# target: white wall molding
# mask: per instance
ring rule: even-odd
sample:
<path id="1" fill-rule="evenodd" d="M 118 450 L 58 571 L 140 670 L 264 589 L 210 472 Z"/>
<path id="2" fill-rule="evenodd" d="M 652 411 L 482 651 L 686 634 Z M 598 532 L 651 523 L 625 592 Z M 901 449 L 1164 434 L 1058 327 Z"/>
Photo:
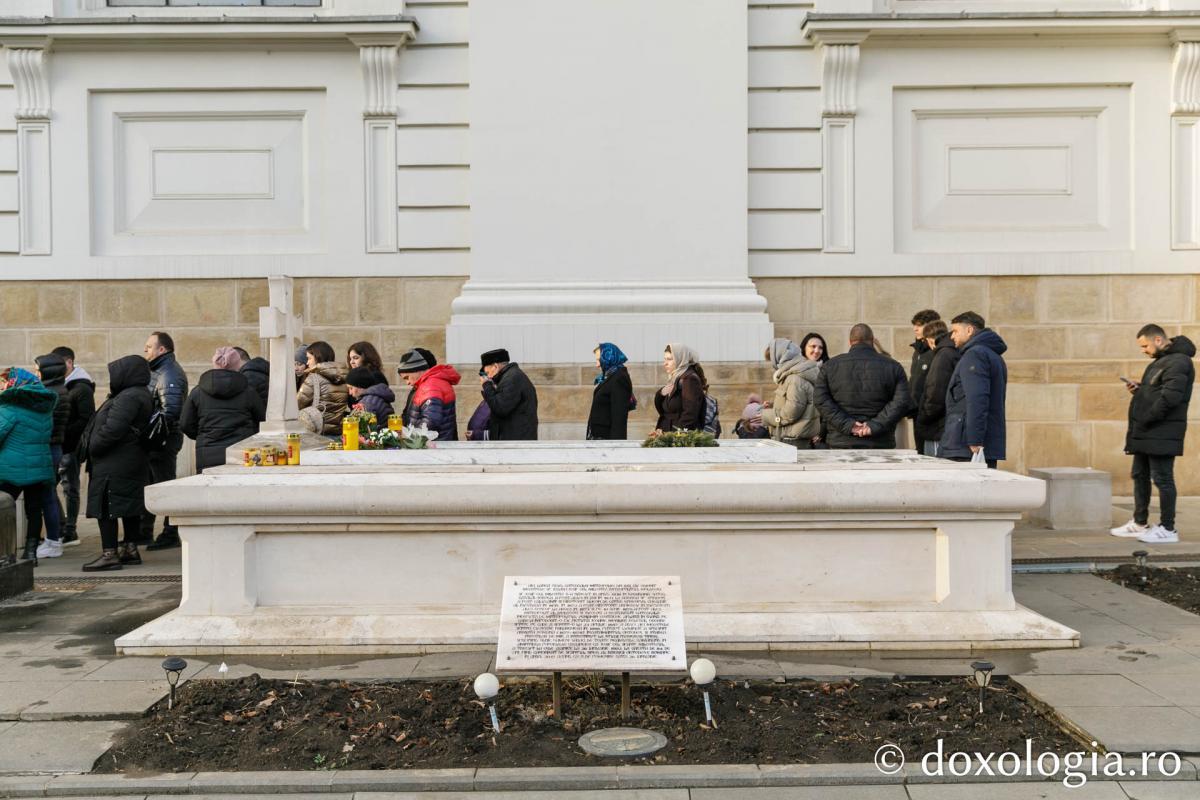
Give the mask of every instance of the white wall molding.
<path id="1" fill-rule="evenodd" d="M 49 40 L 43 39 L 35 42 L 5 43 L 5 50 L 8 69 L 13 78 L 18 100 L 14 115 L 17 120 L 49 120 L 51 113 L 51 102 L 47 72 Z"/>
<path id="2" fill-rule="evenodd" d="M 822 103 L 823 253 L 853 253 L 855 249 L 855 199 L 854 176 L 855 116 L 858 110 L 857 89 L 861 44 L 865 37 L 852 35 L 847 37 L 834 37 L 822 41 Z"/>
<path id="3" fill-rule="evenodd" d="M 1200 249 L 1200 116 L 1174 115 L 1171 120 L 1172 151 L 1171 208 L 1172 226 L 1171 250 L 1191 250 Z"/>
<path id="4" fill-rule="evenodd" d="M 1171 110 L 1173 114 L 1200 114 L 1200 37 L 1188 40 L 1175 38 L 1172 71 Z"/>
<path id="5" fill-rule="evenodd" d="M 399 51 L 412 37 L 408 34 L 376 36 L 353 36 L 350 40 L 359 46 L 364 95 L 364 193 L 365 248 L 367 253 L 395 253 L 398 248 L 397 168 L 396 117 L 398 113 L 398 70 Z"/>
<path id="6" fill-rule="evenodd" d="M 857 113 L 857 80 L 861 46 L 857 43 L 833 43 L 822 46 L 822 113 L 826 116 L 852 116 Z"/>
<path id="7" fill-rule="evenodd" d="M 47 37 L 4 41 L 7 66 L 16 90 L 17 102 L 13 115 L 17 123 L 18 187 L 18 223 L 21 255 L 50 255 L 52 251 L 51 220 L 51 158 L 50 139 L 51 99 L 48 75 L 48 56 L 50 41 Z"/>

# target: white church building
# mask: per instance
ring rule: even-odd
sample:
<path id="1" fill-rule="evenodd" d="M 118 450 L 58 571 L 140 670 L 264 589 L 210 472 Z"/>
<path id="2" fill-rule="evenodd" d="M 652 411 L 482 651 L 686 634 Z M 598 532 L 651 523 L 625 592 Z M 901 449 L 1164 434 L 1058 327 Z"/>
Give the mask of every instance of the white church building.
<path id="1" fill-rule="evenodd" d="M 389 363 L 414 344 L 467 368 L 487 348 L 506 346 L 538 381 L 549 435 L 579 435 L 590 399 L 591 351 L 599 341 L 615 341 L 633 358 L 639 394 L 655 388 L 663 345 L 680 340 L 699 350 L 731 420 L 749 393 L 770 383 L 762 349 L 772 337 L 819 332 L 840 352 L 851 324 L 865 320 L 906 365 L 914 311 L 979 312 L 1009 343 L 1009 468 L 1088 465 L 1113 471 L 1120 492 L 1129 461 L 1121 452 L 1127 396 L 1118 379 L 1145 367 L 1133 336 L 1148 321 L 1196 338 L 1200 319 L 1200 0 L 297 0 L 0 0 L 0 360 L 18 364 L 66 343 L 96 375 L 108 359 L 139 351 L 149 330 L 169 330 L 194 374 L 221 343 L 258 348 L 257 313 L 272 273 L 294 276 L 307 340 L 375 341 Z M 1190 458 L 1177 467 L 1182 491 L 1200 492 L 1200 466 Z"/>

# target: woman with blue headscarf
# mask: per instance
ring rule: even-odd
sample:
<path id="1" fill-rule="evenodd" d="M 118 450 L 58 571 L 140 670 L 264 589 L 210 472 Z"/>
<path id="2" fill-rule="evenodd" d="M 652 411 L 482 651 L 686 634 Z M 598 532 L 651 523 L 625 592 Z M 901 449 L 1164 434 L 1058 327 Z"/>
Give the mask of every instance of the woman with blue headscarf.
<path id="1" fill-rule="evenodd" d="M 631 379 L 625 365 L 628 357 L 613 343 L 601 343 L 594 351 L 597 366 L 600 371 L 594 380 L 595 384 L 591 409 L 588 420 L 587 435 L 588 440 L 623 440 L 627 438 L 627 422 L 629 412 L 637 407 Z"/>

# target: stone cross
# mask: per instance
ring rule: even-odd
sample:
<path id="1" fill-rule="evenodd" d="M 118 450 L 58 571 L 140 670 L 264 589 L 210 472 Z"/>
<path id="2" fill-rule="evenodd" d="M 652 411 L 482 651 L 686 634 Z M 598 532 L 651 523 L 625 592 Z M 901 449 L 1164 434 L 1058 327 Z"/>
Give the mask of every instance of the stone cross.
<path id="1" fill-rule="evenodd" d="M 270 339 L 270 378 L 265 420 L 260 427 L 260 433 L 286 433 L 303 431 L 298 419 L 299 413 L 293 363 L 295 350 L 302 334 L 302 318 L 292 312 L 292 279 L 287 276 L 270 276 L 268 280 L 270 306 L 259 308 L 260 337 Z"/>

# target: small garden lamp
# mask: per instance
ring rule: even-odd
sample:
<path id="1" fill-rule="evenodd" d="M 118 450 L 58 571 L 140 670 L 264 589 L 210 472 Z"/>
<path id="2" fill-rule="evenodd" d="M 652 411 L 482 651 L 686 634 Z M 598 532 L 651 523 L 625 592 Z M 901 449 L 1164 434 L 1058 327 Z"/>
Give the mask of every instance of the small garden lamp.
<path id="1" fill-rule="evenodd" d="M 974 680 L 979 689 L 979 713 L 983 714 L 983 699 L 986 688 L 990 685 L 991 675 L 994 669 L 994 665 L 990 662 L 984 661 L 978 661 L 971 664 L 974 676 Z"/>
<path id="2" fill-rule="evenodd" d="M 493 729 L 497 734 L 501 731 L 497 715 L 496 706 L 493 700 L 498 694 L 500 686 L 496 675 L 486 672 L 478 675 L 474 682 L 474 691 L 481 700 L 489 703 L 488 708 Z"/>
<path id="3" fill-rule="evenodd" d="M 716 678 L 716 667 L 710 659 L 700 658 L 694 661 L 690 668 L 690 674 L 695 684 L 703 688 L 703 696 L 707 723 L 715 728 L 716 724 L 712 715 L 710 697 L 707 686 Z"/>
<path id="4" fill-rule="evenodd" d="M 183 670 L 187 668 L 187 661 L 180 657 L 172 656 L 163 660 L 161 666 L 166 673 L 166 677 L 170 688 L 169 694 L 168 705 L 169 710 L 173 708 L 176 692 L 176 687 Z"/>

